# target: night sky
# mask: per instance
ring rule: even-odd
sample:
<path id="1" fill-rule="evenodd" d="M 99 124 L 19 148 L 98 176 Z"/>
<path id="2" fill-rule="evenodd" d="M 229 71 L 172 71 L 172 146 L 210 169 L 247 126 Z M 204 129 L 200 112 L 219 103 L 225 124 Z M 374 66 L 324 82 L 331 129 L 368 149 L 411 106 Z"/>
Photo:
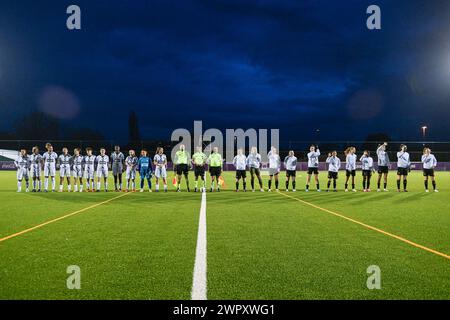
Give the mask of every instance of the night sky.
<path id="1" fill-rule="evenodd" d="M 171 132 L 177 127 L 192 128 L 194 120 L 204 120 L 204 128 L 280 128 L 281 140 L 305 140 L 314 138 L 319 128 L 321 140 L 365 139 L 368 134 L 382 132 L 389 134 L 392 139 L 420 140 L 420 127 L 425 124 L 430 127 L 428 139 L 450 140 L 450 0 L 395 1 L 363 0 L 329 1 L 318 0 L 288 1 L 247 1 L 243 0 L 205 1 L 10 1 L 0 3 L 0 131 L 13 131 L 13 122 L 36 109 L 60 118 L 66 125 L 94 128 L 111 140 L 128 135 L 127 118 L 131 109 L 137 111 L 142 138 L 170 139 Z M 82 13 L 82 31 L 69 31 L 66 27 L 66 7 L 71 4 L 80 5 Z M 382 30 L 371 31 L 366 28 L 366 7 L 371 4 L 380 5 L 382 12 Z"/>

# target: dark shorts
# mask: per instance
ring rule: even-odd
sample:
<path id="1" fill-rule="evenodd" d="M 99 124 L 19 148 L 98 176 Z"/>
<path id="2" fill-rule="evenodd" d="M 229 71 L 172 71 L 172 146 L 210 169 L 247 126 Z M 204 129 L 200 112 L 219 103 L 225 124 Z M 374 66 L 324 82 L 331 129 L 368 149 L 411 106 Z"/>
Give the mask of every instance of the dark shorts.
<path id="1" fill-rule="evenodd" d="M 296 177 L 296 170 L 286 170 L 286 177 Z"/>
<path id="2" fill-rule="evenodd" d="M 315 174 L 316 176 L 319 172 L 318 173 L 318 168 L 314 167 L 308 167 L 307 173 L 310 175 L 311 174 Z"/>
<path id="3" fill-rule="evenodd" d="M 142 179 L 147 178 L 151 178 L 152 176 L 152 170 L 149 169 L 151 168 L 146 168 L 148 169 L 141 169 L 139 173 L 140 173 L 140 176 Z"/>
<path id="4" fill-rule="evenodd" d="M 410 171 L 406 168 L 398 168 L 397 171 L 397 175 L 403 176 L 407 176 L 409 172 Z"/>
<path id="5" fill-rule="evenodd" d="M 178 164 L 176 167 L 176 171 L 177 175 L 183 175 L 181 174 L 187 175 L 189 170 L 189 168 L 187 164 Z"/>
<path id="6" fill-rule="evenodd" d="M 372 175 L 372 170 L 362 170 L 362 173 L 363 177 L 371 177 Z"/>
<path id="7" fill-rule="evenodd" d="M 260 176 L 260 170 L 259 168 L 255 168 L 251 167 L 250 170 L 250 174 L 252 175 L 257 174 L 255 175 Z"/>
<path id="8" fill-rule="evenodd" d="M 349 176 L 355 177 L 356 175 L 356 170 L 346 170 L 346 177 L 351 177 Z"/>
<path id="9" fill-rule="evenodd" d="M 194 166 L 194 174 L 196 178 L 199 177 L 204 177 L 205 169 L 205 167 L 203 166 Z"/>
<path id="10" fill-rule="evenodd" d="M 219 177 L 221 174 L 221 169 L 223 168 L 219 167 L 209 167 L 209 171 L 211 176 L 214 177 Z"/>
<path id="11" fill-rule="evenodd" d="M 338 172 L 329 171 L 328 174 L 328 179 L 338 179 Z"/>
<path id="12" fill-rule="evenodd" d="M 423 169 L 423 176 L 427 176 L 434 177 L 434 169 Z"/>
<path id="13" fill-rule="evenodd" d="M 236 170 L 236 179 L 246 178 L 246 170 Z"/>
<path id="14" fill-rule="evenodd" d="M 378 166 L 378 173 L 381 174 L 388 173 L 389 169 L 388 166 Z"/>

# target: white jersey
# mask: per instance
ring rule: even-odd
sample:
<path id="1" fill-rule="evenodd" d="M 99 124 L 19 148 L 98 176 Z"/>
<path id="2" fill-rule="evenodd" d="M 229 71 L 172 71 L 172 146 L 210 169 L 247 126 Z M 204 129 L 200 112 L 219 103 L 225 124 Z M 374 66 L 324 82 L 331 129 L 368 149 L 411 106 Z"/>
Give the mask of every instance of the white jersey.
<path id="1" fill-rule="evenodd" d="M 286 170 L 293 171 L 295 171 L 297 168 L 297 157 L 293 156 L 286 156 L 284 160 L 284 163 Z"/>
<path id="2" fill-rule="evenodd" d="M 17 169 L 17 179 L 21 181 L 24 177 L 27 181 L 28 180 L 29 174 L 29 170 L 31 165 L 30 158 L 28 155 L 23 156 L 19 155 L 15 161 L 15 165 Z"/>
<path id="3" fill-rule="evenodd" d="M 27 155 L 24 156 L 20 155 L 19 155 L 15 161 L 15 165 L 17 169 L 29 169 L 31 165 L 30 157 Z"/>
<path id="4" fill-rule="evenodd" d="M 162 167 L 166 168 L 167 160 L 167 158 L 165 154 L 156 154 L 153 159 L 154 164 L 155 162 L 156 167 Z"/>
<path id="5" fill-rule="evenodd" d="M 58 157 L 56 153 L 54 152 L 45 152 L 43 156 L 44 162 L 44 176 L 46 177 L 50 176 L 54 177 L 56 173 L 56 164 Z"/>
<path id="6" fill-rule="evenodd" d="M 436 167 L 437 163 L 437 161 L 434 155 L 432 154 L 428 154 L 430 155 L 422 155 L 422 159 L 421 160 L 423 164 L 423 169 L 433 169 Z"/>
<path id="7" fill-rule="evenodd" d="M 80 155 L 76 156 L 73 156 L 72 160 L 73 166 L 73 177 L 78 178 L 82 178 L 83 176 L 83 167 L 84 157 Z"/>
<path id="8" fill-rule="evenodd" d="M 357 158 L 356 154 L 352 154 L 348 153 L 346 157 L 346 170 L 348 171 L 352 171 L 356 170 L 356 162 Z"/>
<path id="9" fill-rule="evenodd" d="M 331 156 L 326 159 L 326 163 L 328 164 L 328 171 L 331 172 L 338 172 L 340 168 L 341 164 L 341 162 L 339 158 L 335 156 Z"/>
<path id="10" fill-rule="evenodd" d="M 43 159 L 42 155 L 32 153 L 34 154 L 30 155 L 31 169 L 31 173 L 32 177 L 40 177 L 41 173 L 41 167 Z"/>
<path id="11" fill-rule="evenodd" d="M 246 170 L 247 160 L 246 156 L 243 154 L 239 155 L 236 155 L 233 160 L 233 165 L 235 166 L 236 170 Z"/>
<path id="12" fill-rule="evenodd" d="M 96 157 L 97 167 L 97 171 L 96 169 L 97 175 L 97 177 L 108 177 L 108 169 L 109 159 L 108 155 L 99 155 Z"/>
<path id="13" fill-rule="evenodd" d="M 70 177 L 71 173 L 71 161 L 72 157 L 68 154 L 62 154 L 58 157 L 58 161 L 60 168 L 60 176 L 63 177 Z"/>
<path id="14" fill-rule="evenodd" d="M 160 178 L 165 178 L 167 177 L 166 166 L 167 162 L 167 158 L 165 154 L 156 154 L 153 159 L 153 163 L 155 163 L 155 177 L 159 179 Z"/>
<path id="15" fill-rule="evenodd" d="M 272 151 L 270 151 L 267 156 L 268 156 L 269 164 L 269 168 L 272 169 L 280 169 L 281 165 L 281 159 L 279 155 L 271 152 Z"/>
<path id="16" fill-rule="evenodd" d="M 409 168 L 411 163 L 410 162 L 410 157 L 408 152 L 407 152 L 399 151 L 401 152 L 397 152 L 397 156 L 398 160 L 397 165 L 398 168 Z"/>
<path id="17" fill-rule="evenodd" d="M 380 146 L 379 148 L 378 146 L 377 152 L 378 162 L 378 166 L 389 166 L 390 162 L 388 154 L 385 150 L 382 150 L 382 146 Z"/>
<path id="18" fill-rule="evenodd" d="M 127 180 L 131 179 L 135 179 L 136 174 L 136 170 L 138 162 L 138 158 L 135 156 L 128 156 L 125 161 L 126 167 L 126 178 Z"/>
<path id="19" fill-rule="evenodd" d="M 92 155 L 88 156 L 87 154 L 84 158 L 84 174 L 86 179 L 94 179 L 95 165 L 96 156 Z"/>
<path id="20" fill-rule="evenodd" d="M 318 148 L 316 151 L 312 151 L 307 154 L 308 160 L 308 168 L 318 168 L 319 164 L 319 161 L 320 151 Z"/>
<path id="21" fill-rule="evenodd" d="M 261 158 L 260 154 L 256 153 L 255 154 L 251 153 L 247 156 L 247 157 L 246 161 L 248 166 L 251 168 L 260 168 L 261 162 Z"/>
<path id="22" fill-rule="evenodd" d="M 373 159 L 372 157 L 363 155 L 360 159 L 362 170 L 367 171 L 368 171 L 372 170 L 373 166 Z"/>

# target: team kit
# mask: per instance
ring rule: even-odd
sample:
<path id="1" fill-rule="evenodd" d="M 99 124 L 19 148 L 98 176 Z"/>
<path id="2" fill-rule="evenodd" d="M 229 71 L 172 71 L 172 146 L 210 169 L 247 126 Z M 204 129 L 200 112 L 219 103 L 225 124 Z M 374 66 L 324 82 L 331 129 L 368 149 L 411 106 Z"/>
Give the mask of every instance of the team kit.
<path id="1" fill-rule="evenodd" d="M 105 148 L 101 148 L 98 155 L 94 155 L 92 148 L 86 148 L 83 156 L 80 148 L 73 149 L 73 155 L 69 154 L 68 148 L 63 148 L 59 157 L 49 142 L 45 146 L 47 151 L 41 156 L 39 147 L 33 147 L 31 156 L 22 148 L 15 162 L 17 170 L 17 192 L 22 192 L 22 181 L 25 180 L 26 193 L 30 191 L 30 180 L 32 180 L 32 192 L 49 192 L 49 185 L 51 181 L 51 191 L 56 192 L 56 174 L 59 169 L 59 191 L 63 192 L 65 180 L 67 183 L 67 192 L 100 192 L 102 183 L 104 191 L 108 192 L 108 176 L 111 169 L 114 179 L 114 191 L 135 192 L 138 172 L 140 179 L 140 192 L 144 192 L 147 180 L 148 191 L 152 193 L 152 179 L 155 178 L 155 191 L 159 192 L 161 181 L 164 192 L 168 192 L 167 181 L 167 158 L 162 147 L 158 147 L 152 160 L 147 150 L 142 149 L 139 156 L 131 149 L 126 157 L 117 145 L 109 157 Z M 219 191 L 223 183 L 222 172 L 224 160 L 216 147 L 212 149 L 209 156 L 204 153 L 201 147 L 197 147 L 191 158 L 184 145 L 180 145 L 173 160 L 174 177 L 172 181 L 178 192 L 182 192 L 180 188 L 183 176 L 189 193 L 189 171 L 194 170 L 194 192 L 206 192 L 206 171 L 207 165 L 210 177 L 210 192 Z M 250 175 L 251 191 L 255 193 L 255 183 L 257 179 L 260 192 L 265 192 L 261 175 L 262 159 L 256 147 L 251 147 L 247 157 L 242 149 L 238 149 L 233 161 L 236 173 L 235 192 L 240 191 L 240 183 L 242 179 L 242 191 L 247 192 L 247 171 Z M 269 177 L 267 190 L 272 192 L 272 184 L 279 192 L 279 178 L 283 163 L 286 171 L 285 191 L 296 191 L 297 157 L 292 149 L 282 162 L 276 148 L 272 147 L 268 154 L 268 171 Z M 387 150 L 387 142 L 379 145 L 376 151 L 378 166 L 377 192 L 388 191 L 387 185 L 390 162 Z M 407 146 L 402 144 L 397 154 L 397 191 L 407 192 L 407 178 L 411 165 L 410 156 L 407 150 Z M 358 160 L 355 147 L 348 147 L 345 151 L 345 192 L 357 192 L 355 179 Z M 320 192 L 319 175 L 319 158 L 321 154 L 318 146 L 312 145 L 307 153 L 308 165 L 305 191 L 309 193 L 312 177 L 316 186 L 316 191 Z M 422 158 L 425 191 L 429 193 L 429 179 L 431 181 L 434 192 L 438 192 L 434 170 L 438 162 L 429 148 L 424 148 Z M 331 151 L 326 158 L 328 170 L 327 192 L 337 192 L 337 182 L 341 164 L 337 151 Z M 372 174 L 376 172 L 373 159 L 369 151 L 365 150 L 359 160 L 362 173 L 362 186 L 364 192 L 370 192 Z M 123 174 L 125 174 L 125 187 L 123 187 Z"/>

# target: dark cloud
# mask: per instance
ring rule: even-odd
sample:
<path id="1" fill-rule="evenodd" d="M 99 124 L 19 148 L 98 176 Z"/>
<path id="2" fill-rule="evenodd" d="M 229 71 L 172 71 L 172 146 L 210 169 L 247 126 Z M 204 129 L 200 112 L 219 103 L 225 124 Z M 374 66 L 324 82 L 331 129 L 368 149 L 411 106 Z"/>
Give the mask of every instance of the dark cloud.
<path id="1" fill-rule="evenodd" d="M 229 1 L 77 1 L 82 10 L 82 31 L 71 32 L 65 29 L 65 8 L 71 3 L 67 1 L 23 1 L 0 5 L 0 124 L 5 127 L 22 114 L 38 108 L 40 93 L 46 88 L 62 88 L 75 97 L 79 107 L 72 121 L 82 127 L 90 126 L 113 138 L 127 135 L 126 117 L 131 109 L 138 112 L 143 136 L 148 137 L 168 138 L 172 130 L 178 127 L 191 128 L 193 120 L 204 120 L 206 127 L 281 128 L 282 140 L 300 140 L 314 137 L 316 128 L 320 128 L 322 139 L 363 139 L 371 132 L 388 132 L 394 137 L 413 139 L 417 137 L 416 127 L 425 121 L 436 139 L 445 139 L 449 129 L 442 125 L 450 114 L 448 107 L 450 71 L 449 18 L 449 1 L 377 1 L 382 9 L 382 30 L 371 32 L 365 27 L 366 9 L 371 1 L 354 0 L 336 3 L 324 0 L 310 1 Z"/>

